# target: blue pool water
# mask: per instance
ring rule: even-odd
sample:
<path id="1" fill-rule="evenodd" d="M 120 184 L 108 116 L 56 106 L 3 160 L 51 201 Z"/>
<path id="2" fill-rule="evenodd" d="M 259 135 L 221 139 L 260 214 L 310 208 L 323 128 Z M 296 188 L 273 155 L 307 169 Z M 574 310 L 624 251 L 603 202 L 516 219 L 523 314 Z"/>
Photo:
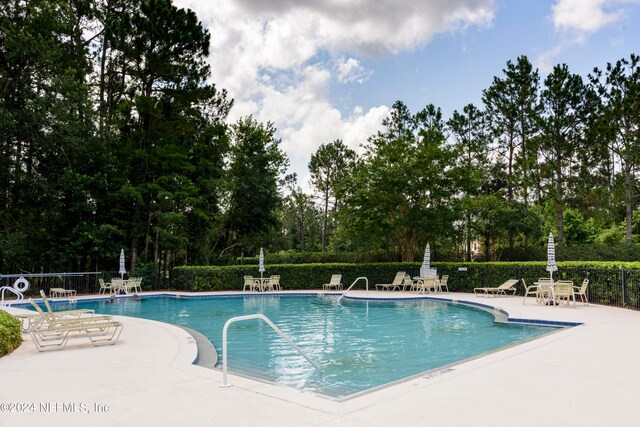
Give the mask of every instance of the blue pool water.
<path id="1" fill-rule="evenodd" d="M 78 302 L 74 308 L 93 308 L 99 313 L 146 318 L 190 327 L 207 336 L 221 353 L 222 327 L 231 316 L 259 313 L 266 315 L 292 339 L 320 368 L 316 369 L 297 353 L 266 324 L 258 319 L 233 324 L 228 331 L 229 371 L 263 379 L 338 398 L 360 392 L 536 337 L 551 330 L 545 327 L 497 324 L 491 314 L 476 309 L 429 300 L 379 301 L 365 301 L 343 300 L 338 304 L 335 297 L 297 296 L 239 296 L 235 297 L 203 297 L 193 298 L 151 297 L 139 302 L 123 298 L 114 303 L 103 301 Z M 72 307 L 67 304 L 56 304 L 54 311 Z"/>

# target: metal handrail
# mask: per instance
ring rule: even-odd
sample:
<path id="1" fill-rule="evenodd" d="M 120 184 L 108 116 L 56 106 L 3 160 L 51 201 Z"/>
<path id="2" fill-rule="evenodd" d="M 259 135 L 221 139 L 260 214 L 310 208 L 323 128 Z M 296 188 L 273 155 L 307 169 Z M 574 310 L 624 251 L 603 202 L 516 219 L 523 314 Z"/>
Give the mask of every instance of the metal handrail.
<path id="1" fill-rule="evenodd" d="M 317 369 L 319 367 L 294 343 L 267 317 L 262 314 L 251 314 L 253 315 L 238 316 L 230 318 L 225 324 L 223 328 L 223 336 L 222 338 L 223 342 L 222 346 L 223 368 L 223 383 L 220 387 L 228 387 L 232 386 L 228 383 L 227 370 L 227 331 L 229 326 L 233 323 L 240 321 L 255 319 L 259 319 L 264 321 L 275 331 L 291 346 Z"/>
<path id="2" fill-rule="evenodd" d="M 5 291 L 8 290 L 17 295 L 17 299 L 16 301 L 12 301 L 12 303 L 18 301 L 23 300 L 24 297 L 22 293 L 8 286 L 4 286 L 0 288 L 1 292 L 0 307 L 5 307 Z M 9 303 L 7 303 L 8 307 Z"/>
<path id="3" fill-rule="evenodd" d="M 368 279 L 365 277 L 358 277 L 346 291 L 341 295 L 337 301 L 337 302 L 341 302 L 340 301 L 347 293 L 360 279 L 364 279 L 366 283 L 366 290 L 368 294 Z"/>
<path id="4" fill-rule="evenodd" d="M 100 272 L 80 272 L 68 273 L 64 272 L 62 273 L 31 273 L 9 274 L 0 274 L 0 278 L 17 278 L 21 277 L 30 278 L 35 278 L 58 277 L 75 277 L 85 275 L 100 275 L 104 273 Z"/>

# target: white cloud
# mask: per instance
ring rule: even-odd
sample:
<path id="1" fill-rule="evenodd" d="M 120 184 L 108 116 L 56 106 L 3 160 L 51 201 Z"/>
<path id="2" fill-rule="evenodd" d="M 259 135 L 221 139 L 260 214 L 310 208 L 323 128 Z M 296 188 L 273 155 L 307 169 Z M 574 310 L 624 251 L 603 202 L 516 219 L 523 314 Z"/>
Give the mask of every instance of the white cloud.
<path id="1" fill-rule="evenodd" d="M 639 3 L 639 0 L 558 0 L 552 7 L 552 21 L 556 30 L 574 32 L 579 41 L 581 39 L 609 25 L 620 21 L 624 16 L 624 10 L 622 5 L 626 3 Z"/>
<path id="2" fill-rule="evenodd" d="M 547 51 L 543 52 L 536 57 L 533 61 L 534 66 L 539 69 L 542 74 L 550 74 L 553 70 L 555 63 L 555 59 L 562 51 L 565 47 L 564 45 L 560 44 Z"/>
<path id="3" fill-rule="evenodd" d="M 365 70 L 358 60 L 353 58 L 349 58 L 345 60 L 341 59 L 337 66 L 338 70 L 338 74 L 337 78 L 340 83 L 351 83 L 355 82 L 361 84 L 371 76 L 372 71 Z"/>
<path id="4" fill-rule="evenodd" d="M 365 69 L 356 56 L 386 55 L 417 48 L 429 42 L 436 34 L 464 29 L 470 26 L 489 26 L 494 16 L 494 0 L 378 0 L 374 2 L 362 0 L 175 0 L 176 6 L 192 8 L 211 33 L 211 49 L 212 80 L 221 88 L 226 88 L 235 102 L 230 121 L 251 113 L 260 121 L 272 121 L 277 128 L 283 147 L 291 161 L 291 170 L 304 180 L 308 172 L 306 167 L 311 155 L 321 144 L 340 139 L 355 149 L 379 128 L 389 109 L 384 105 L 367 110 L 358 107 L 345 117 L 330 101 L 329 90 L 332 81 L 349 84 L 366 82 L 373 71 Z"/>
<path id="5" fill-rule="evenodd" d="M 624 19 L 625 13 L 624 4 L 640 3 L 640 0 L 557 0 L 552 7 L 552 12 L 550 17 L 556 31 L 560 32 L 561 38 L 557 45 L 539 55 L 533 62 L 542 72 L 547 74 L 552 71 L 556 58 L 564 50 L 574 45 L 584 43 L 588 37 L 610 25 L 618 22 Z"/>

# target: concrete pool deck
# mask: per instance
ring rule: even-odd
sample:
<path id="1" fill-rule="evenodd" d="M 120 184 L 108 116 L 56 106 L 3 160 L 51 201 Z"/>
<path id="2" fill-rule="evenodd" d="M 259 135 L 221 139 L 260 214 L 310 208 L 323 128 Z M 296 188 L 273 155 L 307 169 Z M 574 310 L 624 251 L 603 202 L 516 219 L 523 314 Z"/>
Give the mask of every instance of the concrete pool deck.
<path id="1" fill-rule="evenodd" d="M 197 353 L 194 339 L 180 327 L 147 320 L 118 317 L 125 325 L 119 342 L 114 346 L 93 347 L 87 339 L 73 338 L 64 350 L 39 353 L 28 335 L 23 335 L 25 342 L 10 355 L 0 358 L 0 427 L 46 424 L 50 426 L 111 425 L 161 426 L 186 425 L 334 426 L 449 425 L 499 426 L 637 425 L 639 416 L 636 407 L 640 392 L 640 312 L 596 305 L 569 307 L 537 306 L 531 297 L 523 307 L 522 297 L 481 298 L 472 294 L 450 293 L 435 297 L 490 305 L 505 310 L 511 318 L 541 319 L 585 323 L 447 368 L 428 373 L 382 389 L 340 402 L 285 387 L 230 375 L 231 388 L 222 388 L 222 372 L 192 365 Z M 416 298 L 417 294 L 370 291 L 369 298 Z M 351 291 L 348 296 L 365 297 L 365 291 Z M 6 404 L 15 404 L 11 413 Z"/>

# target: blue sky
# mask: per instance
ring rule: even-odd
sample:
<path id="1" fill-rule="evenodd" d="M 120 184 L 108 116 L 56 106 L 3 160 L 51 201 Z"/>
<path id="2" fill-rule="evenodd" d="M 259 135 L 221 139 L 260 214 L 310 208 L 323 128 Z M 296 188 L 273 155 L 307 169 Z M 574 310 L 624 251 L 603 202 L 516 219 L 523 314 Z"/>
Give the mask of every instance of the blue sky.
<path id="1" fill-rule="evenodd" d="M 640 0 L 265 0 L 174 0 L 177 5 L 192 8 L 211 32 L 212 40 L 210 61 L 213 71 L 212 81 L 228 91 L 236 102 L 229 121 L 251 114 L 259 120 L 273 122 L 291 163 L 290 171 L 297 173 L 301 185 L 309 190 L 307 163 L 319 146 L 339 138 L 357 151 L 368 136 L 379 129 L 393 102 L 401 99 L 415 112 L 431 102 L 442 109 L 446 120 L 455 109 L 461 110 L 468 102 L 481 106 L 482 91 L 490 85 L 494 76 L 500 75 L 507 62 L 525 54 L 544 77 L 556 63 L 567 63 L 571 71 L 585 77 L 596 66 L 604 69 L 606 64 L 639 52 L 640 32 Z"/>
<path id="2" fill-rule="evenodd" d="M 533 0 L 503 1 L 496 3 L 496 15 L 491 27 L 485 28 L 472 27 L 463 32 L 440 34 L 427 44 L 409 52 L 376 58 L 364 58 L 361 63 L 365 69 L 374 70 L 370 78 L 363 84 L 354 83 L 346 85 L 335 82 L 331 87 L 331 98 L 344 114 L 359 104 L 365 109 L 382 104 L 390 105 L 396 100 L 403 100 L 414 112 L 430 102 L 442 108 L 446 116 L 470 103 L 481 104 L 482 91 L 490 85 L 494 76 L 500 76 L 508 60 L 514 61 L 518 56 L 525 55 L 539 68 L 543 78 L 549 70 L 548 67 L 560 63 L 567 63 L 571 71 L 586 77 L 594 67 L 604 68 L 607 62 L 613 62 L 624 57 L 628 58 L 631 52 L 640 53 L 640 5 L 624 5 L 626 16 L 620 21 L 590 36 L 582 43 L 570 43 L 570 37 L 555 30 L 550 16 L 552 1 Z M 570 44 L 546 63 L 541 64 L 541 55 L 564 43 Z"/>

